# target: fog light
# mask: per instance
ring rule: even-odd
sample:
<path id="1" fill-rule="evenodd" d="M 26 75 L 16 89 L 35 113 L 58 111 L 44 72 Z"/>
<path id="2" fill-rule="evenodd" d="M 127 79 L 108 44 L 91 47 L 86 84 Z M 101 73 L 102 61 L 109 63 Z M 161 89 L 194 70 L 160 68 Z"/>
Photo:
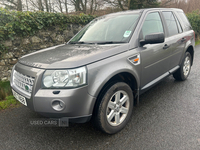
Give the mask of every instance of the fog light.
<path id="1" fill-rule="evenodd" d="M 64 109 L 65 105 L 65 103 L 63 101 L 59 100 L 53 100 L 52 103 L 52 108 L 57 111 L 62 111 Z"/>

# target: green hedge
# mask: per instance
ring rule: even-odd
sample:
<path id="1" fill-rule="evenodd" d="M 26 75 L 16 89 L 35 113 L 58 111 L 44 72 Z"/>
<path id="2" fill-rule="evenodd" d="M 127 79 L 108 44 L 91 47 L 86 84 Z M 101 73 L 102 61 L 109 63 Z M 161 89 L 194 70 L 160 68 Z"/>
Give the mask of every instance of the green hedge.
<path id="1" fill-rule="evenodd" d="M 11 11 L 5 10 L 7 9 L 0 8 L 0 41 L 1 41 L 14 38 L 14 36 L 24 36 L 31 35 L 35 34 L 38 30 L 52 26 L 54 26 L 58 25 L 62 27 L 66 27 L 68 23 L 69 24 L 82 24 L 84 25 L 88 23 L 96 17 L 94 16 L 82 14 L 78 15 L 68 15 L 60 13 L 51 13 L 38 11 L 36 12 L 32 12 L 26 11 L 28 12 Z"/>
<path id="2" fill-rule="evenodd" d="M 198 40 L 200 36 L 200 11 L 193 11 L 192 13 L 188 13 L 187 15 L 188 19 L 190 22 L 193 28 L 193 29 L 195 32 L 197 39 Z"/>

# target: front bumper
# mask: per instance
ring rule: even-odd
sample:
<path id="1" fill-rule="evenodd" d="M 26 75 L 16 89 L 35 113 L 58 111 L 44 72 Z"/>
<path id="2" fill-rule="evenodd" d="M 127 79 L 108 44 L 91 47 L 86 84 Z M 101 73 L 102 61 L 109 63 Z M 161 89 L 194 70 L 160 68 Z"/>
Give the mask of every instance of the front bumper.
<path id="1" fill-rule="evenodd" d="M 19 94 L 25 97 L 27 102 L 27 107 L 28 107 L 34 111 L 39 113 L 44 116 L 51 118 L 68 118 L 70 122 L 85 122 L 89 120 L 91 118 L 93 110 L 94 105 L 96 98 L 88 94 L 87 86 L 77 88 L 73 89 L 41 89 L 42 76 L 45 70 L 41 69 L 32 68 L 32 67 L 25 66 L 19 63 L 17 63 L 13 69 L 21 73 L 22 74 L 30 76 L 35 78 L 35 82 L 34 83 L 32 92 L 30 97 L 29 97 L 24 93 L 18 87 L 14 85 L 12 79 L 13 79 L 12 74 L 11 79 L 11 88 Z M 64 102 L 63 109 L 59 111 L 53 109 L 52 102 L 57 100 L 60 101 Z"/>

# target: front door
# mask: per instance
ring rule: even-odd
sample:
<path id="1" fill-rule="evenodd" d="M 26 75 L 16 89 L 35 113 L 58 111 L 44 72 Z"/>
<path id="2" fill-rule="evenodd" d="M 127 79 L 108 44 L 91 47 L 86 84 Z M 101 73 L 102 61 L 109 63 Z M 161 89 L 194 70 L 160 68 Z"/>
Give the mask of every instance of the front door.
<path id="1" fill-rule="evenodd" d="M 147 44 L 139 48 L 140 53 L 141 57 L 142 65 L 141 84 L 141 88 L 144 89 L 146 88 L 161 78 L 168 75 L 169 66 L 170 60 L 169 61 L 170 53 L 170 52 L 167 45 L 164 44 L 166 43 L 163 43 L 159 44 Z M 140 38 L 141 40 L 145 38 L 146 35 L 154 33 L 165 33 L 164 30 L 162 21 L 159 12 L 151 12 L 146 15 L 146 19 L 144 21 L 140 34 Z"/>

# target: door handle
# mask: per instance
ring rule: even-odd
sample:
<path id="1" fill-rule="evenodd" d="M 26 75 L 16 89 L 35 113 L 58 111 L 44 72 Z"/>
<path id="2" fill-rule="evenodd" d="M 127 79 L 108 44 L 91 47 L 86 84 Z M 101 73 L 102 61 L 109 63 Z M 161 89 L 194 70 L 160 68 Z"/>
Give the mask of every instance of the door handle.
<path id="1" fill-rule="evenodd" d="M 163 48 L 164 50 L 169 48 L 170 46 L 166 44 L 165 44 Z"/>
<path id="2" fill-rule="evenodd" d="M 182 42 L 186 41 L 186 38 L 182 38 L 181 41 Z"/>

